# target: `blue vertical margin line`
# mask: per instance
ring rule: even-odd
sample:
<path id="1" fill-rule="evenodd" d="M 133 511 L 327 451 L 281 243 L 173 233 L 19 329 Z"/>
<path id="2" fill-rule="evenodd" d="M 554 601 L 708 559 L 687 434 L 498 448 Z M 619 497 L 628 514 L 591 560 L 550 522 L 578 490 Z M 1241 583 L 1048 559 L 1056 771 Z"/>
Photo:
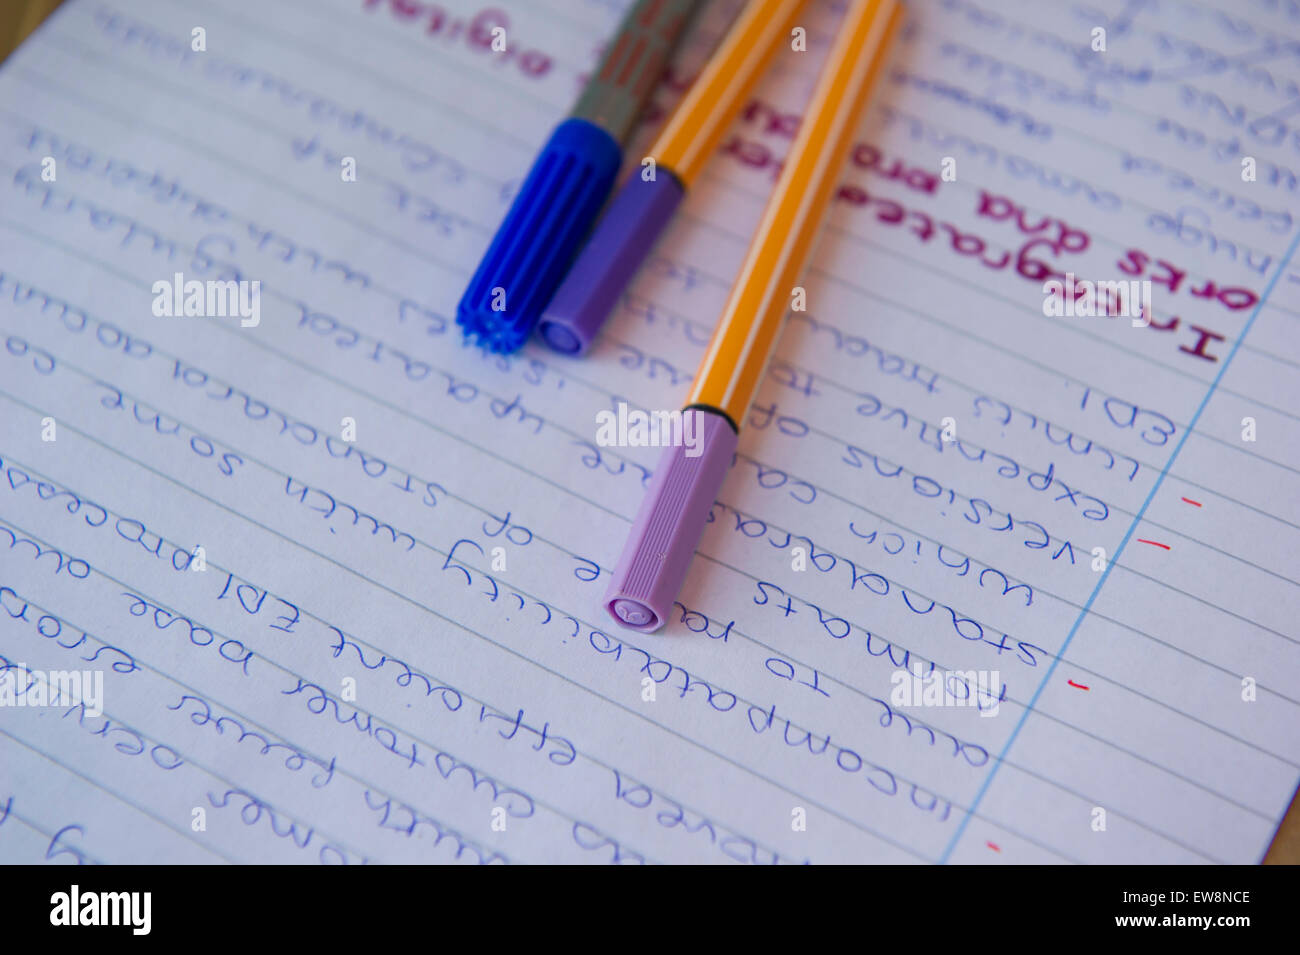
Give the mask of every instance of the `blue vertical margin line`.
<path id="1" fill-rule="evenodd" d="M 1085 618 L 1161 485 L 1227 371 L 1233 359 L 1281 277 L 1288 267 L 1300 243 L 1299 230 L 1263 293 L 1183 432 L 1176 446 L 1159 474 L 1112 557 L 1070 629 L 1064 641 L 1011 733 L 953 836 L 938 861 L 946 864 L 994 779 L 1006 756 Z"/>

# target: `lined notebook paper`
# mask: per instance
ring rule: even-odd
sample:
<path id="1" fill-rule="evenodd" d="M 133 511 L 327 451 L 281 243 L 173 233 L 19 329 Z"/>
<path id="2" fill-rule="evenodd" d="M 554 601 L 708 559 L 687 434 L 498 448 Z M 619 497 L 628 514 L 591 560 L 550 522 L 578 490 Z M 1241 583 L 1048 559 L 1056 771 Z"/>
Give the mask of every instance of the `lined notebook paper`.
<path id="1" fill-rule="evenodd" d="M 1300 776 L 1300 567 L 1300 270 L 1295 266 L 1300 16 L 1277 2 L 919 0 L 863 126 L 797 311 L 792 311 L 670 625 L 654 636 L 617 629 L 599 603 L 659 450 L 597 444 L 598 411 L 678 408 L 793 133 L 843 6 L 812 4 L 805 52 L 783 51 L 589 357 L 570 361 L 534 344 L 506 359 L 461 343 L 454 305 L 539 145 L 567 110 L 626 4 L 620 1 L 69 1 L 0 68 L 0 666 L 0 859 L 8 862 L 363 863 L 1256 862 L 1264 853 Z M 639 134 L 648 139 L 738 7 L 721 1 L 699 17 Z M 185 315 L 188 281 L 212 285 L 234 314 Z M 75 703 L 40 706 L 36 683 L 89 674 Z"/>

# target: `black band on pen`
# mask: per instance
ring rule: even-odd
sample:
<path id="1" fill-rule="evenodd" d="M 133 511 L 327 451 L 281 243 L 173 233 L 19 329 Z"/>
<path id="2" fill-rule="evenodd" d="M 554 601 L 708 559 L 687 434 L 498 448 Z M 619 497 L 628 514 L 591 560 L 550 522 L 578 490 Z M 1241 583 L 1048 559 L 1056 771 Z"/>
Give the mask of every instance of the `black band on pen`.
<path id="1" fill-rule="evenodd" d="M 712 413 L 721 417 L 728 423 L 734 433 L 738 435 L 739 431 L 737 424 L 726 412 L 716 407 L 703 403 L 696 403 L 687 406 L 681 410 L 686 411 L 694 409 Z"/>

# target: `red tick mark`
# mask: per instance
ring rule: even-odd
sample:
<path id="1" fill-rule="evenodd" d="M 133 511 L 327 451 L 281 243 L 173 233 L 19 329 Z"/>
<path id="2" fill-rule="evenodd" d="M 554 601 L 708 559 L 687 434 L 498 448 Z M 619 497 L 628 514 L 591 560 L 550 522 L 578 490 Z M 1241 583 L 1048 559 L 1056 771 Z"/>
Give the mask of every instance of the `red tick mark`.
<path id="1" fill-rule="evenodd" d="M 1162 548 L 1169 551 L 1171 549 L 1170 545 L 1165 544 L 1151 540 L 1145 539 L 1138 539 L 1138 542 L 1148 544 Z"/>
<path id="2" fill-rule="evenodd" d="M 995 844 L 991 842 L 986 842 L 987 846 L 995 851 L 1000 853 L 1000 848 Z"/>
<path id="3" fill-rule="evenodd" d="M 1076 688 L 1084 690 L 1089 690 L 1089 687 L 1087 686 L 1075 683 L 1073 680 L 1067 680 L 1068 684 Z"/>
<path id="4" fill-rule="evenodd" d="M 1199 502 L 1195 501 L 1185 497 L 1182 497 L 1181 500 L 1198 508 L 1204 506 Z"/>

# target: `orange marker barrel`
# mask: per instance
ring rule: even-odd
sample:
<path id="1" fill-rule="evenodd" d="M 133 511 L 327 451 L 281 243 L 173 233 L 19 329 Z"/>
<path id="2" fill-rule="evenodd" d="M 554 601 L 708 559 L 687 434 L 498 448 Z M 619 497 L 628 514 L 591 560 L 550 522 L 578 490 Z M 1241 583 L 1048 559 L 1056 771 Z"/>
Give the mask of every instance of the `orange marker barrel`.
<path id="1" fill-rule="evenodd" d="M 767 361 L 818 233 L 818 228 L 837 183 L 868 92 L 882 68 L 883 53 L 901 19 L 902 4 L 897 0 L 855 0 L 845 18 L 777 183 L 693 383 L 686 405 L 703 405 L 722 411 L 738 429 L 765 371 Z M 851 69 L 833 69 L 835 63 L 852 63 Z"/>
<path id="2" fill-rule="evenodd" d="M 648 153 L 660 167 L 671 172 L 685 189 L 690 188 L 744 103 L 743 99 L 753 87 L 766 67 L 782 37 L 788 37 L 795 18 L 803 10 L 806 0 L 751 0 L 661 131 Z"/>

